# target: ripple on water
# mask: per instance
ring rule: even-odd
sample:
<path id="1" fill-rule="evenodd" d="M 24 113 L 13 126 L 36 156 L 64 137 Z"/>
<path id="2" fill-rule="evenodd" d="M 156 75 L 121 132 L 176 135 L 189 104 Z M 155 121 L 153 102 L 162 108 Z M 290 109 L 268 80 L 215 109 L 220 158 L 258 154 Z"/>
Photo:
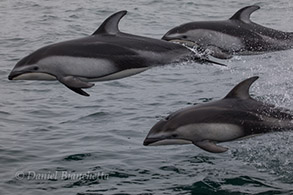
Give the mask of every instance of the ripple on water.
<path id="1" fill-rule="evenodd" d="M 84 159 L 92 156 L 91 153 L 85 153 L 81 154 L 76 154 L 70 155 L 64 158 L 65 161 L 77 161 L 84 160 Z"/>

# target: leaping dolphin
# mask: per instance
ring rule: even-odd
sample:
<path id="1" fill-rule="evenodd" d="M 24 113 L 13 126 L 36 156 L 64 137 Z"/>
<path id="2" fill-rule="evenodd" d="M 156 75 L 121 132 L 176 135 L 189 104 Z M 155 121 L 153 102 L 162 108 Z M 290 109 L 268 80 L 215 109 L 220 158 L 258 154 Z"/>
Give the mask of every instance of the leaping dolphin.
<path id="1" fill-rule="evenodd" d="M 251 5 L 243 8 L 236 12 L 230 19 L 221 21 L 202 21 L 186 23 L 176 27 L 170 30 L 164 35 L 162 39 L 175 42 L 188 43 L 187 45 L 197 45 L 200 50 L 204 53 L 208 53 L 215 57 L 224 59 L 231 58 L 233 54 L 246 55 L 257 54 L 267 52 L 290 49 L 293 47 L 293 32 L 284 32 L 265 27 L 255 23 L 250 20 L 250 15 L 261 7 L 255 5 Z"/>
<path id="2" fill-rule="evenodd" d="M 158 145 L 181 144 L 187 144 L 192 143 L 200 148 L 209 152 L 218 153 L 224 152 L 229 149 L 219 145 L 216 145 L 217 142 L 225 142 L 230 141 L 248 136 L 277 131 L 289 130 L 293 130 L 293 116 L 288 110 L 276 108 L 272 105 L 263 103 L 252 98 L 249 94 L 249 89 L 251 85 L 259 77 L 255 76 L 241 82 L 232 89 L 223 99 L 216 101 L 204 104 L 192 106 L 175 112 L 163 119 L 153 126 L 144 141 L 144 145 Z"/>
<path id="3" fill-rule="evenodd" d="M 194 60 L 200 62 L 212 62 L 207 59 L 202 59 L 196 56 L 192 51 L 181 45 L 168 42 L 163 40 L 159 40 L 120 32 L 118 25 L 122 17 L 126 15 L 127 11 L 120 11 L 108 17 L 92 35 L 87 37 L 58 43 L 46 46 L 37 50 L 19 61 L 15 66 L 8 77 L 11 80 L 57 80 L 73 91 L 82 95 L 89 96 L 82 88 L 88 88 L 94 85 L 91 81 L 99 81 L 117 79 L 136 74 L 146 70 L 152 66 L 168 64 L 182 60 Z"/>

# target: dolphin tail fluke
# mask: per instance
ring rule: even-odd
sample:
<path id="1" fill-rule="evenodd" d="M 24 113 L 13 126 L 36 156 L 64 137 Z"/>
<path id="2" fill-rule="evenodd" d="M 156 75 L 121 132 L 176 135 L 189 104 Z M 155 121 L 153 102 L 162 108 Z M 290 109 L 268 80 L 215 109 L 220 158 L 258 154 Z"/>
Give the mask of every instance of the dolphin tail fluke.
<path id="1" fill-rule="evenodd" d="M 73 91 L 81 95 L 85 96 L 89 96 L 90 95 L 81 89 L 83 88 L 89 88 L 93 86 L 94 86 L 94 84 L 83 81 L 76 77 L 72 76 L 67 76 L 58 78 L 57 79 L 67 87 Z"/>
<path id="2" fill-rule="evenodd" d="M 206 151 L 214 153 L 222 153 L 227 151 L 229 149 L 218 145 L 217 145 L 213 142 L 209 140 L 204 140 L 199 142 L 194 142 L 194 146 L 195 145 Z"/>

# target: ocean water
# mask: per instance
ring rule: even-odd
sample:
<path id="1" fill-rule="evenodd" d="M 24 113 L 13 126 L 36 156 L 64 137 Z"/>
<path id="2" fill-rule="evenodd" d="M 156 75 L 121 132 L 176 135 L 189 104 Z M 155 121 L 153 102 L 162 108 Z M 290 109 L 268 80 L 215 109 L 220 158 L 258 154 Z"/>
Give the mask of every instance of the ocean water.
<path id="1" fill-rule="evenodd" d="M 32 81 L 8 81 L 7 76 L 17 61 L 34 50 L 48 44 L 89 35 L 101 24 L 106 17 L 119 10 L 129 10 L 128 14 L 121 20 L 120 29 L 125 32 L 157 38 L 161 38 L 163 34 L 176 25 L 197 20 L 219 20 L 228 18 L 241 7 L 257 3 L 262 8 L 253 14 L 252 19 L 263 25 L 285 31 L 293 31 L 293 4 L 291 0 L 243 1 L 225 0 L 221 1 L 189 0 L 116 1 L 112 0 L 87 0 L 83 1 L 71 0 L 53 1 L 23 0 L 0 0 L 0 92 L 0 195 L 71 194 L 87 195 L 112 194 L 293 194 L 293 132 L 273 133 L 221 144 L 229 148 L 226 153 L 214 154 L 206 152 L 192 145 L 176 146 L 144 147 L 142 143 L 150 128 L 161 118 L 178 109 L 194 104 L 220 99 L 237 83 L 253 75 L 261 76 L 251 89 L 251 94 L 257 99 L 293 110 L 293 65 L 293 50 L 284 51 L 252 56 L 235 56 L 232 60 L 222 61 L 229 66 L 223 67 L 208 64 L 186 63 L 153 68 L 137 75 L 119 80 L 96 83 L 94 87 L 86 90 L 91 96 L 85 97 L 75 94 L 58 82 Z"/>

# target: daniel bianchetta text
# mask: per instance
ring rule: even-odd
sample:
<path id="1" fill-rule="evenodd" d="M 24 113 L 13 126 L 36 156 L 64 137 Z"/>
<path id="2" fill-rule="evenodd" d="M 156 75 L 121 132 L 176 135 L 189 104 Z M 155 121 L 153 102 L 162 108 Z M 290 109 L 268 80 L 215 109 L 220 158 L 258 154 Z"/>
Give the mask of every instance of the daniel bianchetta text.
<path id="1" fill-rule="evenodd" d="M 62 171 L 46 172 L 26 171 L 19 171 L 15 173 L 15 178 L 19 180 L 108 180 L 109 178 L 109 174 L 105 174 L 104 172 L 89 172 L 91 171 L 83 172 L 76 172 Z"/>

